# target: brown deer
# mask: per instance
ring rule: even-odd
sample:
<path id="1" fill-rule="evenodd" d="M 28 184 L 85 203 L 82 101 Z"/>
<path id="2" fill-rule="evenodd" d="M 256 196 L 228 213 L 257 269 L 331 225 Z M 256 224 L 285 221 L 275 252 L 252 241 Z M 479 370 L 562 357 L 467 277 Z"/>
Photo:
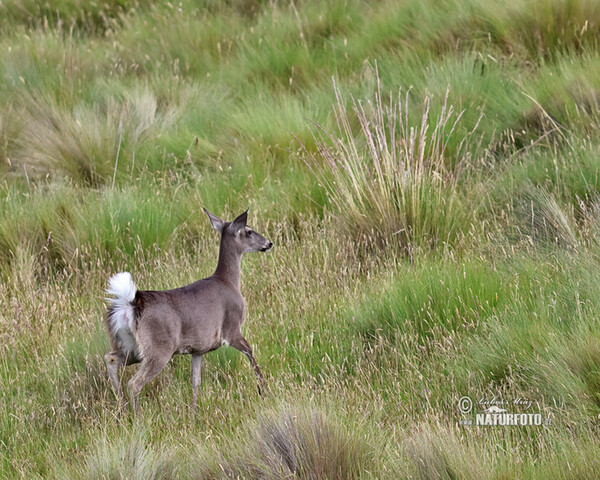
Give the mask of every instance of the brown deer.
<path id="1" fill-rule="evenodd" d="M 247 356 L 258 378 L 260 391 L 265 381 L 248 343 L 241 333 L 245 303 L 240 291 L 241 258 L 244 253 L 271 250 L 273 243 L 246 226 L 248 210 L 231 222 L 225 222 L 205 209 L 213 228 L 221 234 L 219 257 L 216 270 L 212 276 L 179 288 L 163 291 L 137 290 L 129 272 L 119 273 L 110 278 L 107 293 L 113 295 L 105 317 L 112 349 L 104 358 L 109 376 L 121 405 L 125 406 L 125 400 L 118 376 L 118 368 L 141 362 L 141 366 L 127 384 L 134 412 L 139 409 L 138 396 L 143 387 L 155 377 L 175 354 L 191 354 L 191 378 L 193 390 L 193 406 L 196 407 L 201 374 L 202 355 L 223 346 L 232 346 Z"/>

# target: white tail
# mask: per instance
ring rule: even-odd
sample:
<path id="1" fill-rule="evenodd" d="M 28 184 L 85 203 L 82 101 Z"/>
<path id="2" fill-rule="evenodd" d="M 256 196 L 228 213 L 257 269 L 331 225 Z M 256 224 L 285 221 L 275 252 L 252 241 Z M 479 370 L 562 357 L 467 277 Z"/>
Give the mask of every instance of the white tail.
<path id="1" fill-rule="evenodd" d="M 110 303 L 110 324 L 113 334 L 124 328 L 132 331 L 132 324 L 134 316 L 132 303 L 135 297 L 137 289 L 135 284 L 129 272 L 122 272 L 112 276 L 109 280 L 109 285 L 107 293 L 116 297 L 107 299 Z"/>

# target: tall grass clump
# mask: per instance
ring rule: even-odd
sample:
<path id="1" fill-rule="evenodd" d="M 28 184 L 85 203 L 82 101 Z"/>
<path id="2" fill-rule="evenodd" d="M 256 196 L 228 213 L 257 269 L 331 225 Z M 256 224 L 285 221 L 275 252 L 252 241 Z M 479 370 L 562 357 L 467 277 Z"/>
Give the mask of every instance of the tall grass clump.
<path id="1" fill-rule="evenodd" d="M 320 411 L 304 407 L 288 407 L 261 414 L 257 422 L 253 422 L 249 431 L 243 434 L 246 438 L 241 447 L 237 436 L 230 446 L 221 450 L 228 453 L 217 455 L 200 451 L 198 465 L 194 470 L 199 473 L 198 479 L 249 478 L 288 479 L 292 478 L 303 479 L 326 478 L 332 480 L 346 480 L 362 478 L 365 470 L 382 469 L 376 465 L 374 452 L 365 440 L 350 429 L 344 428 Z"/>
<path id="2" fill-rule="evenodd" d="M 352 108 L 348 110 L 339 89 L 335 86 L 336 102 L 334 109 L 337 131 L 331 132 L 315 123 L 312 130 L 319 155 L 310 155 L 310 166 L 343 220 L 345 229 L 353 236 L 376 241 L 377 245 L 397 247 L 409 253 L 420 247 L 434 248 L 441 244 L 456 244 L 469 228 L 469 218 L 472 206 L 459 190 L 459 175 L 468 162 L 470 143 L 477 125 L 468 133 L 452 153 L 448 147 L 449 140 L 459 125 L 462 116 L 448 102 L 448 91 L 442 102 L 436 119 L 432 113 L 432 97 L 425 97 L 420 122 L 416 120 L 411 105 L 412 100 L 409 90 L 404 95 L 400 89 L 396 98 L 390 93 L 389 102 L 384 105 L 379 80 L 374 100 L 363 101 L 352 99 Z"/>
<path id="3" fill-rule="evenodd" d="M 39 2 L 32 0 L 19 1 L 7 0 L 0 3 L 0 24 L 7 28 L 18 23 L 30 27 L 67 27 L 76 26 L 84 32 L 92 34 L 103 34 L 112 29 L 118 28 L 121 18 L 128 12 L 140 5 L 134 0 L 111 0 L 99 2 L 92 2 L 77 0 L 57 0 L 49 2 Z"/>
<path id="4" fill-rule="evenodd" d="M 13 162 L 35 176 L 47 174 L 53 177 L 67 176 L 84 185 L 95 186 L 114 183 L 117 172 L 133 168 L 135 151 L 141 147 L 145 141 L 152 140 L 171 127 L 180 116 L 184 106 L 179 104 L 160 105 L 158 96 L 147 86 L 130 89 L 116 95 L 100 95 L 93 104 L 80 102 L 72 106 L 41 92 L 33 92 L 24 95 L 21 114 L 24 127 L 16 140 Z"/>
<path id="5" fill-rule="evenodd" d="M 406 454 L 409 460 L 410 470 L 409 478 L 424 480 L 434 479 L 439 480 L 449 480 L 458 478 L 465 479 L 479 479 L 494 478 L 490 470 L 492 462 L 488 460 L 487 465 L 483 457 L 485 452 L 478 451 L 466 442 L 450 427 L 440 425 L 420 424 L 405 440 L 405 446 Z"/>
<path id="6" fill-rule="evenodd" d="M 142 432 L 127 433 L 119 438 L 112 440 L 102 437 L 94 444 L 84 463 L 69 473 L 57 471 L 58 477 L 65 476 L 78 480 L 95 479 L 116 479 L 165 480 L 178 477 L 178 473 L 175 459 L 172 450 L 163 446 L 159 449 L 149 443 Z"/>
<path id="7" fill-rule="evenodd" d="M 561 207 L 552 193 L 542 188 L 530 185 L 521 196 L 517 210 L 517 212 L 520 233 L 526 237 L 532 245 L 545 244 L 552 244 L 563 247 L 575 247 L 577 243 L 576 229 L 570 215 Z"/>

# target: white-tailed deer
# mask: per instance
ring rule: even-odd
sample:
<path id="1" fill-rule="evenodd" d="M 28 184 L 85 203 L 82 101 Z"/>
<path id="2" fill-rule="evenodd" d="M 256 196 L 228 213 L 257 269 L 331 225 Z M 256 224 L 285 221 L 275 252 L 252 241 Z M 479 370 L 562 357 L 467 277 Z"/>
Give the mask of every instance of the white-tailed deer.
<path id="1" fill-rule="evenodd" d="M 247 356 L 259 380 L 259 392 L 264 380 L 251 348 L 241 333 L 245 303 L 240 291 L 241 257 L 245 252 L 269 251 L 274 244 L 247 226 L 247 211 L 240 215 L 232 222 L 225 222 L 205 209 L 213 228 L 221 234 L 219 257 L 215 273 L 211 276 L 183 287 L 164 291 L 138 291 L 129 272 L 119 273 L 110 278 L 107 292 L 115 297 L 109 300 L 106 320 L 112 351 L 104 356 L 109 377 L 122 406 L 125 401 L 118 374 L 118 368 L 141 362 L 141 366 L 127 384 L 134 411 L 139 409 L 138 396 L 143 387 L 161 371 L 174 354 L 191 354 L 191 376 L 193 391 L 193 405 L 196 406 L 200 381 L 202 355 L 225 345 L 230 345 Z"/>

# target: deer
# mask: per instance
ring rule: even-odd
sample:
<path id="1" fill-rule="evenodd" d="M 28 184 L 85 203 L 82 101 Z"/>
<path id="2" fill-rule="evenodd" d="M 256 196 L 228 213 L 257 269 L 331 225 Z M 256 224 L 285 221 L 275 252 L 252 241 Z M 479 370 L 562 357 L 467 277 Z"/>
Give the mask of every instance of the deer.
<path id="1" fill-rule="evenodd" d="M 209 219 L 212 227 L 220 233 L 220 244 L 217 265 L 213 275 L 182 287 L 163 291 L 138 290 L 129 272 L 118 273 L 110 278 L 107 293 L 113 297 L 109 299 L 105 319 L 112 350 L 104 356 L 107 372 L 122 410 L 126 403 L 118 374 L 120 368 L 139 363 L 140 367 L 128 382 L 128 391 L 134 414 L 139 410 L 138 396 L 145 385 L 158 375 L 175 354 L 191 354 L 191 380 L 193 392 L 192 404 L 195 411 L 197 405 L 203 355 L 224 346 L 230 346 L 240 351 L 248 358 L 257 377 L 259 394 L 264 388 L 264 378 L 254 357 L 252 348 L 242 334 L 241 329 L 245 314 L 245 302 L 240 290 L 241 263 L 242 255 L 249 252 L 268 252 L 274 244 L 247 225 L 248 209 L 231 222 L 226 222 L 203 208 Z"/>

